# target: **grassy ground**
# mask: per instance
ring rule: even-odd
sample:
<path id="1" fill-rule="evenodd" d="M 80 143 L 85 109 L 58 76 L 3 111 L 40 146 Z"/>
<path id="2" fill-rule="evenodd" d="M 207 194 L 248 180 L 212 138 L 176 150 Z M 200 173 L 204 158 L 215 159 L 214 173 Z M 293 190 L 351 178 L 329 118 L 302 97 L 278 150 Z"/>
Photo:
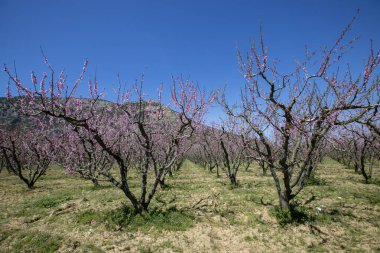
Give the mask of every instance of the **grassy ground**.
<path id="1" fill-rule="evenodd" d="M 231 188 L 225 176 L 220 178 L 189 162 L 184 163 L 182 171 L 167 180 L 168 187 L 157 194 L 157 199 L 152 204 L 152 211 L 145 217 L 133 215 L 127 202 L 121 191 L 103 183 L 103 186 L 94 188 L 89 181 L 66 176 L 62 169 L 54 168 L 36 184 L 36 188 L 30 191 L 15 177 L 4 173 L 0 174 L 0 252 L 208 252 L 380 252 L 380 186 L 376 180 L 365 185 L 361 176 L 333 161 L 326 159 L 316 172 L 312 185 L 307 186 L 298 198 L 299 202 L 303 204 L 299 210 L 301 214 L 300 223 L 281 225 L 288 218 L 281 216 L 271 204 L 277 205 L 277 201 L 271 176 L 261 176 L 259 169 L 254 167 L 238 173 L 239 187 Z M 377 166 L 374 175 L 375 179 L 380 179 L 380 170 Z M 138 183 L 132 174 L 132 183 L 138 191 Z"/>

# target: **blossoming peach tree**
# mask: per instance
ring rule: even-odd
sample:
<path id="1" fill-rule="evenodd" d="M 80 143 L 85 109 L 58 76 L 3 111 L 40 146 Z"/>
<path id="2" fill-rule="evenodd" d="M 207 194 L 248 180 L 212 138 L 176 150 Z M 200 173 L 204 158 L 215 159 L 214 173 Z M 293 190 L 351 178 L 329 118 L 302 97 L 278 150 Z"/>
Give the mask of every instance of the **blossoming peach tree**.
<path id="1" fill-rule="evenodd" d="M 7 124 L 0 129 L 0 147 L 2 167 L 6 168 L 10 173 L 15 175 L 21 179 L 27 186 L 30 190 L 34 187 L 36 182 L 41 176 L 45 174 L 50 165 L 54 161 L 58 148 L 57 142 L 59 134 L 55 132 L 50 123 L 45 117 L 41 118 L 37 118 L 33 117 L 28 123 L 34 130 L 30 131 L 20 124 Z"/>
<path id="2" fill-rule="evenodd" d="M 86 158 L 88 163 L 88 154 L 97 154 L 117 165 L 118 169 L 117 177 L 110 173 L 107 160 L 106 166 L 99 171 L 101 175 L 123 192 L 138 214 L 146 212 L 157 190 L 158 184 L 163 183 L 167 171 L 171 169 L 191 146 L 193 133 L 196 125 L 201 123 L 209 105 L 213 99 L 213 95 L 207 95 L 195 83 L 178 78 L 173 80 L 170 105 L 163 105 L 161 98 L 162 89 L 159 90 L 158 99 L 152 100 L 143 95 L 142 87 L 143 79 L 140 83 L 136 82 L 128 92 L 118 92 L 118 100 L 113 103 L 102 100 L 103 94 L 98 92 L 98 83 L 95 77 L 93 82 L 89 82 L 90 99 L 80 99 L 75 96 L 77 89 L 85 74 L 87 67 L 87 59 L 79 77 L 72 87 L 67 84 L 64 72 L 61 72 L 56 80 L 53 69 L 45 56 L 45 62 L 50 72 L 50 79 L 45 72 L 39 82 L 36 74 L 31 74 L 32 88 L 25 85 L 5 67 L 4 69 L 16 87 L 19 95 L 23 97 L 23 102 L 20 106 L 20 110 L 23 114 L 31 116 L 44 115 L 51 117 L 75 131 L 75 139 L 83 144 L 70 154 L 74 157 Z M 140 174 L 140 191 L 134 191 L 130 189 L 128 173 L 134 168 Z M 86 167 L 66 162 L 67 167 L 79 171 L 78 167 L 86 168 Z M 94 152 L 86 153 L 92 144 Z M 95 164 L 87 166 L 87 169 L 94 168 Z M 147 179 L 151 176 L 152 180 Z"/>
<path id="3" fill-rule="evenodd" d="M 227 101 L 226 97 L 222 96 L 221 102 L 227 115 L 233 116 L 244 120 L 251 130 L 252 137 L 255 140 L 250 147 L 254 152 L 255 159 L 268 167 L 273 178 L 279 199 L 279 206 L 284 210 L 291 208 L 295 198 L 302 190 L 311 172 L 316 168 L 321 156 L 321 148 L 327 134 L 335 127 L 346 125 L 359 120 L 379 106 L 375 94 L 379 89 L 379 79 L 374 77 L 376 69 L 380 62 L 380 53 L 374 51 L 371 47 L 367 62 L 359 75 L 355 76 L 349 68 L 342 72 L 342 58 L 353 42 L 345 39 L 352 25 L 352 21 L 344 30 L 331 48 L 326 48 L 320 52 L 310 52 L 306 50 L 305 59 L 302 63 L 297 63 L 293 72 L 289 73 L 284 73 L 280 71 L 277 61 L 270 58 L 261 34 L 259 46 L 253 44 L 246 56 L 238 54 L 241 69 L 245 83 L 241 93 L 241 106 L 231 106 Z"/>
<path id="4" fill-rule="evenodd" d="M 333 152 L 330 155 L 341 163 L 350 168 L 353 167 L 356 173 L 360 173 L 367 184 L 372 177 L 373 167 L 376 159 L 379 157 L 380 151 L 380 138 L 372 128 L 365 124 L 354 123 L 347 126 L 341 127 L 330 133 L 328 137 L 330 148 Z"/>

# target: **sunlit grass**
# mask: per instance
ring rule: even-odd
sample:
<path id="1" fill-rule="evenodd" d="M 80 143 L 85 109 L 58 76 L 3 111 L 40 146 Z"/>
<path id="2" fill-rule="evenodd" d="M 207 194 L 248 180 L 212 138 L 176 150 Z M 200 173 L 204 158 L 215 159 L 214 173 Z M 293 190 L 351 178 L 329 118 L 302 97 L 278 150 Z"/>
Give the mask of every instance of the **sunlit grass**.
<path id="1" fill-rule="evenodd" d="M 160 188 L 150 207 L 150 211 L 143 216 L 135 214 L 122 191 L 107 182 L 101 182 L 101 186 L 93 186 L 91 182 L 75 177 L 69 177 L 62 168 L 54 167 L 37 184 L 35 189 L 29 190 L 15 177 L 4 173 L 0 174 L 0 194 L 2 198 L 0 205 L 0 252 L 23 252 L 28 247 L 36 250 L 68 252 L 68 251 L 89 252 L 127 251 L 136 252 L 181 252 L 244 251 L 253 247 L 258 251 L 307 251 L 314 252 L 337 251 L 376 251 L 380 246 L 380 187 L 377 183 L 364 184 L 360 176 L 331 159 L 327 158 L 318 168 L 310 182 L 296 199 L 299 220 L 290 220 L 288 215 L 279 211 L 277 207 L 278 203 L 272 177 L 263 175 L 260 169 L 254 165 L 247 171 L 241 170 L 238 175 L 239 185 L 232 188 L 224 174 L 220 177 L 186 160 L 181 170 L 166 180 L 168 187 Z M 140 191 L 139 178 L 135 171 L 131 171 L 129 178 L 132 189 L 136 194 Z M 379 167 L 374 170 L 374 182 L 380 178 Z M 39 242 L 46 241 L 46 247 Z"/>

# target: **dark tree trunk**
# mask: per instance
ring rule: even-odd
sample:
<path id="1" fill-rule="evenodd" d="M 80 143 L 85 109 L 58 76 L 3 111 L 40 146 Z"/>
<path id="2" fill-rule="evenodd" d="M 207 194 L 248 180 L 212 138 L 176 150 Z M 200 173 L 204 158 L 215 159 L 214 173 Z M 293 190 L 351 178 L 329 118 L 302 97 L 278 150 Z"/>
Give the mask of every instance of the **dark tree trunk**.
<path id="1" fill-rule="evenodd" d="M 230 174 L 229 177 L 231 185 L 236 186 L 238 185 L 236 177 L 236 174 Z"/>
<path id="2" fill-rule="evenodd" d="M 163 179 L 158 179 L 159 184 L 161 189 L 164 189 L 168 186 L 165 184 L 165 177 L 161 178 Z"/>
<path id="3" fill-rule="evenodd" d="M 130 200 L 133 207 L 136 213 L 142 214 L 146 212 L 147 210 L 147 205 L 144 205 L 144 203 L 139 202 L 137 198 L 127 189 L 125 187 L 121 187 L 121 189 L 129 200 Z"/>
<path id="4" fill-rule="evenodd" d="M 28 182 L 27 185 L 28 189 L 33 189 L 34 187 L 34 182 Z"/>
<path id="5" fill-rule="evenodd" d="M 285 195 L 287 195 L 286 192 L 284 192 L 279 195 L 279 205 L 281 209 L 281 210 L 285 211 L 289 211 L 290 209 L 290 200 L 288 196 Z"/>
<path id="6" fill-rule="evenodd" d="M 369 180 L 371 177 L 371 175 L 368 175 L 365 170 L 365 164 L 364 157 L 362 157 L 360 161 L 360 169 L 361 173 L 363 176 L 365 180 L 365 183 L 368 184 Z"/>
<path id="7" fill-rule="evenodd" d="M 92 179 L 91 177 L 91 180 L 94 186 L 99 186 L 99 183 L 97 178 L 93 177 Z"/>
<path id="8" fill-rule="evenodd" d="M 354 165 L 354 169 L 355 173 L 359 173 L 359 164 L 355 161 Z"/>

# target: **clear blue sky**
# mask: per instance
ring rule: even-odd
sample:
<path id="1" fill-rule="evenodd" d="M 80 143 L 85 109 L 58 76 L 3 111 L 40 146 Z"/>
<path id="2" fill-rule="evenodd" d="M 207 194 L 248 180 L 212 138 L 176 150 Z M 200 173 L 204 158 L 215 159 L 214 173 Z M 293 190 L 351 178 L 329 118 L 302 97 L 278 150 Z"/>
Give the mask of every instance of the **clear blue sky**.
<path id="1" fill-rule="evenodd" d="M 145 92 L 153 95 L 162 81 L 169 88 L 172 76 L 180 75 L 198 82 L 209 90 L 227 85 L 227 94 L 230 100 L 236 99 L 243 80 L 240 75 L 236 57 L 236 48 L 247 49 L 250 40 L 258 38 L 260 20 L 263 25 L 265 40 L 271 56 L 281 59 L 284 70 L 290 70 L 295 59 L 302 59 L 305 44 L 317 49 L 323 45 L 331 45 L 359 7 L 362 11 L 349 36 L 353 37 L 359 35 L 360 39 L 346 60 L 360 65 L 368 54 L 369 42 L 371 38 L 375 49 L 380 48 L 380 1 L 376 0 L 270 1 L 209 1 L 205 0 L 199 1 L 113 1 L 33 0 L 35 1 L 0 0 L 0 63 L 11 67 L 15 60 L 19 75 L 25 82 L 29 82 L 29 74 L 33 70 L 40 74 L 45 70 L 40 51 L 41 45 L 56 71 L 65 68 L 70 80 L 74 80 L 80 72 L 84 58 L 88 56 L 89 64 L 87 79 L 96 73 L 102 89 L 106 90 L 108 99 L 113 100 L 112 88 L 117 85 L 116 77 L 118 73 L 124 81 L 130 83 L 145 72 Z M 4 73 L 0 73 L 0 95 L 4 96 L 7 77 Z M 86 94 L 87 83 L 83 83 L 78 94 Z"/>

